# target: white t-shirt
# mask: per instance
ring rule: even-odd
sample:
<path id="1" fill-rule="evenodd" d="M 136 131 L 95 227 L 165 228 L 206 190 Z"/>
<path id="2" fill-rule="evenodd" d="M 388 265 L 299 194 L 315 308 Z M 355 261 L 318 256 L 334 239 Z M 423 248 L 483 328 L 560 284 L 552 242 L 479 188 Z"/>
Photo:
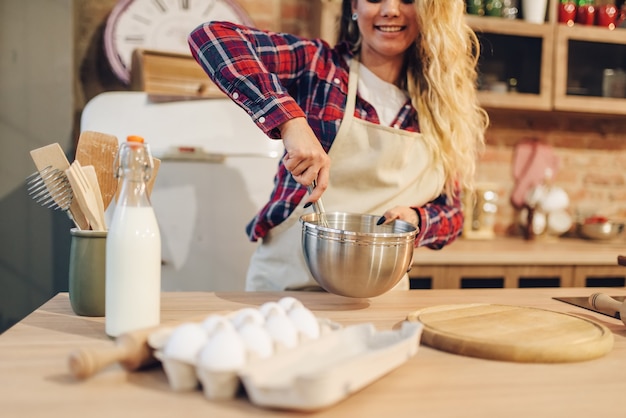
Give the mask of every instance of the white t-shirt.
<path id="1" fill-rule="evenodd" d="M 361 97 L 373 106 L 377 113 L 380 120 L 381 125 L 390 126 L 408 99 L 408 94 L 396 86 L 381 79 L 363 65 L 361 65 L 359 71 L 358 92 Z"/>

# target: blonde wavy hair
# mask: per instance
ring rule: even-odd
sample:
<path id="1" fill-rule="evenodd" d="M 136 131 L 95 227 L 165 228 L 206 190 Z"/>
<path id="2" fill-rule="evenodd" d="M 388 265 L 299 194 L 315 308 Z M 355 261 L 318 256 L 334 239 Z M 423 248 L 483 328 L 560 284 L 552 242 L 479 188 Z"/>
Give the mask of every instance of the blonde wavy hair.
<path id="1" fill-rule="evenodd" d="M 402 87 L 408 91 L 413 105 L 417 110 L 420 129 L 429 147 L 440 160 L 446 173 L 445 192 L 452 197 L 457 187 L 473 190 L 477 159 L 484 146 L 484 137 L 489 121 L 487 113 L 479 104 L 477 96 L 477 67 L 480 47 L 476 34 L 465 22 L 465 0 L 414 0 L 420 32 L 414 46 L 407 50 L 406 69 L 406 79 Z M 347 41 L 357 54 L 360 46 L 360 34 L 356 25 L 351 20 L 352 2 L 365 0 L 343 0 L 339 41 Z"/>

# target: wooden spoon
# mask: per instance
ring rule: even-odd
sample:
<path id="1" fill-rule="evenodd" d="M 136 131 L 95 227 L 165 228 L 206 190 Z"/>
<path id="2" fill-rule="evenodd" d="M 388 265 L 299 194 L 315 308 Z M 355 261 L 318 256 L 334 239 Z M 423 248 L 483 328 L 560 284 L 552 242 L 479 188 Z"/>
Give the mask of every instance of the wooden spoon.
<path id="1" fill-rule="evenodd" d="M 118 180 L 114 175 L 114 162 L 118 151 L 119 143 L 117 137 L 104 133 L 89 131 L 83 131 L 80 135 L 77 146 L 75 159 L 83 166 L 93 165 L 95 169 L 102 196 L 103 205 L 106 210 L 115 195 L 117 188 Z"/>

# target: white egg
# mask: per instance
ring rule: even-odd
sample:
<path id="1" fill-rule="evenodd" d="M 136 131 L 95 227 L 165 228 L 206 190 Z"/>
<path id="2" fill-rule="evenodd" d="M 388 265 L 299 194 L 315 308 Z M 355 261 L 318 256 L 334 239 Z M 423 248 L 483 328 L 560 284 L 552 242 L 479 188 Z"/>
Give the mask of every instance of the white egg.
<path id="1" fill-rule="evenodd" d="M 276 313 L 284 315 L 286 315 L 286 313 L 282 306 L 280 305 L 276 302 L 267 302 L 263 304 L 259 307 L 259 310 L 266 320 L 271 313 Z"/>
<path id="2" fill-rule="evenodd" d="M 198 359 L 198 367 L 214 372 L 222 372 L 237 371 L 246 364 L 246 349 L 243 341 L 236 331 L 227 327 L 222 327 L 218 325 L 200 352 Z"/>
<path id="3" fill-rule="evenodd" d="M 320 328 L 318 320 L 311 311 L 302 305 L 293 307 L 288 313 L 288 316 L 294 324 L 299 333 L 306 339 L 317 339 L 320 335 Z"/>
<path id="4" fill-rule="evenodd" d="M 202 323 L 202 325 L 205 330 L 210 336 L 218 325 L 218 324 L 223 327 L 230 327 L 234 332 L 234 328 L 230 322 L 225 316 L 216 314 L 212 314 L 207 316 Z"/>
<path id="5" fill-rule="evenodd" d="M 254 322 L 263 325 L 265 319 L 262 313 L 258 309 L 254 308 L 244 308 L 235 312 L 231 318 L 231 321 L 235 328 L 238 329 L 244 324 L 250 322 Z"/>
<path id="6" fill-rule="evenodd" d="M 293 348 L 297 346 L 299 342 L 299 338 L 298 331 L 292 321 L 287 316 L 276 311 L 272 311 L 266 318 L 265 327 L 275 343 L 284 348 Z"/>
<path id="7" fill-rule="evenodd" d="M 285 312 L 289 312 L 292 309 L 297 306 L 302 306 L 302 303 L 297 299 L 293 297 L 289 296 L 280 299 L 277 303 L 283 308 Z"/>
<path id="8" fill-rule="evenodd" d="M 202 325 L 197 323 L 185 323 L 176 327 L 172 332 L 162 352 L 166 357 L 189 363 L 195 364 L 197 356 L 199 352 L 208 339 L 208 335 Z"/>
<path id="9" fill-rule="evenodd" d="M 251 358 L 266 358 L 271 357 L 274 353 L 274 342 L 268 331 L 264 328 L 264 324 L 260 324 L 256 322 L 253 322 L 248 319 L 248 321 L 242 325 L 238 331 Z"/>

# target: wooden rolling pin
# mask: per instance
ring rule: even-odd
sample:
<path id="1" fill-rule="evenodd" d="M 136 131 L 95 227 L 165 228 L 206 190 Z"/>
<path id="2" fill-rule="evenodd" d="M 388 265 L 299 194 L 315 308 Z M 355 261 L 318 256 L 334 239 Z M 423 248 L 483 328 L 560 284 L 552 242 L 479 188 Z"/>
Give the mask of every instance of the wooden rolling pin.
<path id="1" fill-rule="evenodd" d="M 149 365 L 154 364 L 156 360 L 153 355 L 153 350 L 148 344 L 148 338 L 153 332 L 157 331 L 160 327 L 153 327 L 123 334 L 116 338 L 114 346 L 99 348 L 82 348 L 76 350 L 69 354 L 68 364 L 70 372 L 73 376 L 79 379 L 84 379 L 89 377 L 106 367 L 118 362 L 128 371 L 133 371 Z"/>
<path id="2" fill-rule="evenodd" d="M 170 329 L 185 322 L 201 322 L 208 314 L 188 319 L 184 321 L 171 322 L 157 326 L 128 332 L 120 335 L 112 346 L 96 348 L 80 348 L 71 352 L 68 359 L 69 372 L 77 379 L 85 379 L 95 374 L 101 370 L 115 363 L 119 363 L 128 371 L 135 371 L 159 362 L 154 356 L 154 351 L 148 342 L 150 336 L 160 330 Z"/>
<path id="3" fill-rule="evenodd" d="M 589 298 L 589 304 L 595 309 L 602 312 L 621 320 L 626 324 L 626 301 L 621 302 L 604 293 L 593 293 Z"/>

